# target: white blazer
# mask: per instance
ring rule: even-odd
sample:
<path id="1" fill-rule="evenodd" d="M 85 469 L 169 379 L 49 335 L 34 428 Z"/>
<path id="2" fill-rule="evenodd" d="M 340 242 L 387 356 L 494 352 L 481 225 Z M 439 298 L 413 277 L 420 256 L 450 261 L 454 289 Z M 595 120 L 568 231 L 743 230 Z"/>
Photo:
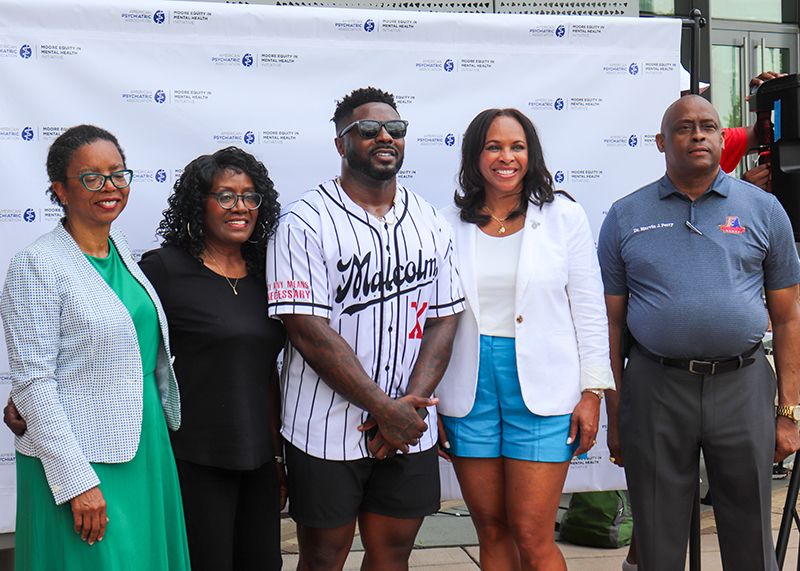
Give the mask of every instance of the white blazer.
<path id="1" fill-rule="evenodd" d="M 581 206 L 562 195 L 556 195 L 554 202 L 545 204 L 542 209 L 529 203 L 523 233 L 515 290 L 516 360 L 524 402 L 531 412 L 543 416 L 570 414 L 581 397 L 581 390 L 588 388 L 614 388 L 609 359 L 608 330 L 602 284 L 595 246 L 586 215 Z M 447 416 L 462 417 L 469 413 L 475 400 L 479 361 L 479 308 L 476 272 L 477 225 L 461 221 L 458 207 L 451 205 L 441 211 L 454 228 L 455 248 L 467 307 L 460 319 L 449 366 L 435 393 L 439 399 L 438 410 Z"/>

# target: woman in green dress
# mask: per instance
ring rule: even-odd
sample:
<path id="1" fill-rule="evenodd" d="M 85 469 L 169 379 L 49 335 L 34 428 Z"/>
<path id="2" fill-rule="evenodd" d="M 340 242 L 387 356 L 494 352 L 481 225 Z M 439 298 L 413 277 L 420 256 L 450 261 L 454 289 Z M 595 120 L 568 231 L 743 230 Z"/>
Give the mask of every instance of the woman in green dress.
<path id="1" fill-rule="evenodd" d="M 17 519 L 15 561 L 16 570 L 98 569 L 109 570 L 179 570 L 190 569 L 180 490 L 166 427 L 175 430 L 180 426 L 180 401 L 170 357 L 166 319 L 154 290 L 135 263 L 123 234 L 110 226 L 126 205 L 132 176 L 115 136 L 98 127 L 83 125 L 68 129 L 50 147 L 47 162 L 51 200 L 64 208 L 65 215 L 55 228 L 12 258 L 0 303 L 12 377 L 12 398 L 28 429 L 17 439 Z"/>

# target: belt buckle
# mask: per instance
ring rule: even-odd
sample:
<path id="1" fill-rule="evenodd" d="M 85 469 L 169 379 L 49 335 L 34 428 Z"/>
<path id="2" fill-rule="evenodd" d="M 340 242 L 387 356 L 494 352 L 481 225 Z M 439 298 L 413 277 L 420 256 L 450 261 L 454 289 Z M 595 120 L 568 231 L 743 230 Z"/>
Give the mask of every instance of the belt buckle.
<path id="1" fill-rule="evenodd" d="M 709 374 L 713 375 L 715 373 L 716 363 L 712 362 L 704 361 L 690 360 L 688 369 L 691 373 L 698 374 Z M 695 370 L 695 365 L 702 366 L 710 366 L 710 372 L 706 372 L 699 370 Z"/>

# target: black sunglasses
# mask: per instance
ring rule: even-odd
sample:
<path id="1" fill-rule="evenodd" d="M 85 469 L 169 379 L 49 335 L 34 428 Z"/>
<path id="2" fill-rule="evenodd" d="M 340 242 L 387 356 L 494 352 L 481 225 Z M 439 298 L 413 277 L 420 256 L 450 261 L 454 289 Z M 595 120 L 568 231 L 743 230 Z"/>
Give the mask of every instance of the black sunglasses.
<path id="1" fill-rule="evenodd" d="M 378 136 L 382 128 L 385 128 L 388 134 L 394 139 L 400 139 L 405 137 L 407 130 L 408 121 L 404 120 L 391 120 L 383 121 L 367 119 L 362 119 L 354 122 L 343 129 L 337 136 L 342 137 L 354 127 L 358 127 L 358 132 L 361 138 L 368 139 L 373 139 Z"/>

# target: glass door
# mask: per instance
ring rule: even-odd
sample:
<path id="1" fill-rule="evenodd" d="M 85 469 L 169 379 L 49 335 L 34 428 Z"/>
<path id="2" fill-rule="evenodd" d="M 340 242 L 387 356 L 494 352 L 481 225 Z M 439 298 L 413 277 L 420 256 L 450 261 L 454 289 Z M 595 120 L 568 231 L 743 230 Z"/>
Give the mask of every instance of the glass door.
<path id="1" fill-rule="evenodd" d="M 755 120 L 754 114 L 750 113 L 746 99 L 749 93 L 749 81 L 764 71 L 774 71 L 782 73 L 798 73 L 798 62 L 797 33 L 795 28 L 778 25 L 750 24 L 741 22 L 726 23 L 716 20 L 712 31 L 711 66 L 711 100 L 718 112 L 723 127 L 738 127 L 752 125 Z M 735 177 L 755 165 L 756 154 L 745 158 L 736 170 Z"/>

